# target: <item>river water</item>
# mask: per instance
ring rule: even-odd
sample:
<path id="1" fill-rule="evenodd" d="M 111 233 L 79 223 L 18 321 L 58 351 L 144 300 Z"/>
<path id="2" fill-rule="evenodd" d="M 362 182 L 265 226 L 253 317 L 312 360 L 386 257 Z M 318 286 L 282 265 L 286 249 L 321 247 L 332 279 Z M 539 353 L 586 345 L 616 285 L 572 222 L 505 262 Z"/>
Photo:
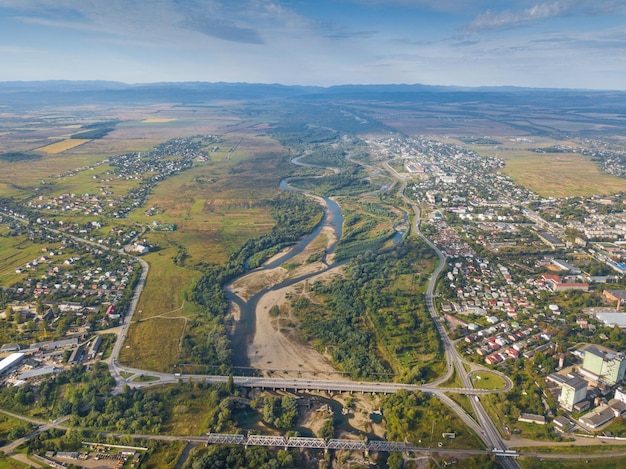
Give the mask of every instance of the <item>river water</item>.
<path id="1" fill-rule="evenodd" d="M 250 362 L 248 358 L 248 347 L 252 342 L 254 338 L 256 322 L 256 309 L 259 299 L 270 291 L 286 287 L 315 276 L 331 268 L 342 264 L 346 261 L 328 266 L 328 268 L 295 278 L 288 279 L 276 284 L 264 288 L 245 301 L 227 289 L 226 294 L 228 299 L 236 304 L 240 310 L 240 320 L 236 322 L 230 337 L 233 351 L 233 362 L 234 366 L 241 369 L 238 373 L 250 367 Z M 287 262 L 304 251 L 319 235 L 324 227 L 330 227 L 335 235 L 335 241 L 326 251 L 324 262 L 326 261 L 326 256 L 334 251 L 337 241 L 341 238 L 343 221 L 341 209 L 335 201 L 329 198 L 324 198 L 324 215 L 321 221 L 313 231 L 298 242 L 286 252 L 255 270 L 259 271 L 273 269 Z M 283 180 L 279 186 L 286 190 L 302 191 L 290 185 L 287 180 Z M 322 199 L 314 195 L 306 194 L 317 199 Z"/>
<path id="2" fill-rule="evenodd" d="M 325 269 L 295 278 L 287 279 L 281 282 L 264 288 L 252 296 L 246 301 L 226 288 L 226 295 L 228 300 L 234 302 L 240 308 L 240 320 L 235 323 L 230 336 L 233 352 L 233 364 L 238 370 L 238 374 L 243 374 L 247 371 L 254 373 L 250 368 L 250 362 L 248 358 L 248 346 L 253 342 L 256 326 L 256 309 L 259 299 L 270 291 L 287 287 L 318 275 L 330 269 L 344 264 L 349 261 L 345 260 L 330 265 Z M 273 269 L 285 263 L 305 250 L 307 246 L 315 240 L 324 227 L 330 227 L 335 235 L 335 242 L 327 248 L 323 261 L 326 263 L 327 256 L 333 252 L 342 235 L 343 216 L 339 205 L 332 199 L 327 197 L 323 199 L 324 216 L 313 232 L 303 238 L 283 254 L 255 270 L 259 271 Z M 301 192 L 308 196 L 321 201 L 321 197 L 308 193 L 290 185 L 288 179 L 283 179 L 280 185 L 281 189 Z M 406 232 L 407 214 L 405 211 L 404 218 L 404 227 L 398 230 L 392 239 L 394 244 L 400 242 Z M 303 166 L 322 167 L 299 162 L 300 157 L 292 159 L 292 163 Z M 337 171 L 341 171 L 336 168 L 328 168 Z"/>

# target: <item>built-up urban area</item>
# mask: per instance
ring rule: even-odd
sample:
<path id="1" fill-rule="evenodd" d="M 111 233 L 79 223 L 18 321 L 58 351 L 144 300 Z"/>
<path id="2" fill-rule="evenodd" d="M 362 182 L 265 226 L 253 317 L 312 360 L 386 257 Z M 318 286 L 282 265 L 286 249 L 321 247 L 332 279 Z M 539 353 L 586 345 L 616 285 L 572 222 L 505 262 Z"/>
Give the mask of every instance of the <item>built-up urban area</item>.
<path id="1" fill-rule="evenodd" d="M 505 162 L 495 157 L 484 157 L 460 145 L 427 138 L 389 137 L 369 140 L 370 149 L 381 159 L 400 158 L 407 176 L 407 194 L 422 206 L 422 230 L 446 256 L 447 269 L 439 283 L 438 305 L 458 350 L 467 359 L 499 370 L 511 377 L 516 386 L 508 395 L 514 405 L 495 403 L 494 408 L 502 414 L 503 432 L 510 432 L 510 423 L 517 421 L 550 426 L 555 438 L 570 432 L 590 433 L 604 430 L 626 412 L 626 395 L 621 387 L 626 370 L 625 340 L 626 318 L 624 307 L 626 300 L 626 214 L 624 210 L 624 194 L 558 199 L 540 197 L 518 185 L 502 171 Z M 611 163 L 612 173 L 623 171 L 623 154 L 600 147 L 597 143 L 592 149 L 568 148 Z M 550 147 L 533 151 L 566 151 Z M 537 400 L 524 397 L 535 393 Z"/>

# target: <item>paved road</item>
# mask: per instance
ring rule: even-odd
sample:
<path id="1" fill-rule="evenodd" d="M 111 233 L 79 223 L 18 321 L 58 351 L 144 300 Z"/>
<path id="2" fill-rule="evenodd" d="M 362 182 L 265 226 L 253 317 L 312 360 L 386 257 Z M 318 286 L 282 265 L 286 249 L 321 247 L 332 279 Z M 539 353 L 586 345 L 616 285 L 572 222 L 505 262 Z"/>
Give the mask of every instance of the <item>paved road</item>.
<path id="1" fill-rule="evenodd" d="M 434 298 L 434 292 L 439 276 L 446 265 L 446 256 L 439 250 L 437 246 L 421 233 L 420 228 L 421 214 L 418 205 L 409 200 L 404 194 L 405 186 L 403 184 L 402 195 L 406 201 L 412 205 L 416 216 L 415 227 L 416 234 L 430 246 L 439 258 L 439 264 L 429 281 L 426 292 L 425 299 L 429 313 L 441 338 L 448 364 L 448 368 L 444 378 L 449 378 L 455 368 L 467 395 L 472 393 L 468 391 L 472 389 L 473 385 L 470 377 L 463 365 L 463 361 L 447 333 L 435 307 Z M 474 414 L 478 420 L 478 435 L 485 443 L 488 449 L 499 450 L 506 450 L 507 446 L 479 400 L 479 396 L 475 395 L 470 400 Z M 507 469 L 516 469 L 520 467 L 514 459 L 506 457 L 499 457 L 500 464 Z M 453 407 L 457 414 L 472 428 L 476 430 L 476 426 L 469 422 L 470 418 L 462 409 Z M 512 388 L 511 380 L 506 377 L 507 390 Z"/>
<path id="2" fill-rule="evenodd" d="M 23 455 L 19 455 L 15 454 L 15 450 L 20 446 L 35 436 L 43 432 L 45 432 L 53 428 L 66 428 L 62 424 L 72 416 L 68 415 L 53 421 L 45 423 L 39 420 L 30 418 L 15 414 L 0 409 L 1 412 L 16 418 L 38 425 L 36 429 L 29 434 L 10 443 L 0 448 L 0 451 L 13 458 L 23 463 L 28 464 L 34 467 L 41 467 L 41 466 L 31 461 L 24 459 Z"/>
<path id="3" fill-rule="evenodd" d="M 119 367 L 117 361 L 120 352 L 124 342 L 135 311 L 146 281 L 149 270 L 149 265 L 142 258 L 137 258 L 142 268 L 142 272 L 139 279 L 129 308 L 124 318 L 111 354 L 109 362 L 109 368 L 110 372 L 115 379 L 117 384 L 114 393 L 121 393 L 121 387 L 125 381 L 119 371 L 124 371 L 123 368 Z M 153 374 L 144 370 L 138 374 Z"/>

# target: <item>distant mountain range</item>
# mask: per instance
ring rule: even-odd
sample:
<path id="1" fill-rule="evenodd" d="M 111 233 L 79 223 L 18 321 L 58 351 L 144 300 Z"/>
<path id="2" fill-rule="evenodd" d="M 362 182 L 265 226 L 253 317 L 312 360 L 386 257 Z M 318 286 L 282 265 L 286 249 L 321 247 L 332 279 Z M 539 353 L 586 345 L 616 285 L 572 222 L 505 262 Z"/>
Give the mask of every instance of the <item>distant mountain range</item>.
<path id="1" fill-rule="evenodd" d="M 475 88 L 413 84 L 345 85 L 327 87 L 307 86 L 290 86 L 278 84 L 269 84 L 188 82 L 131 84 L 108 81 L 13 81 L 0 83 L 0 107 L 30 108 L 34 106 L 91 103 L 113 103 L 118 102 L 133 103 L 168 102 L 193 103 L 227 99 L 242 100 L 282 99 L 333 100 L 349 99 L 394 101 L 477 102 L 518 105 L 525 104 L 560 105 L 566 103 L 575 107 L 589 107 L 620 110 L 623 115 L 626 103 L 626 92 L 564 89 L 545 89 L 514 87 L 481 87 Z"/>
<path id="2" fill-rule="evenodd" d="M 438 93 L 443 92 L 524 92 L 612 93 L 621 91 L 586 90 L 551 88 L 531 88 L 511 86 L 485 87 L 467 87 L 412 84 L 382 84 L 358 85 L 350 84 L 325 87 L 275 84 L 214 82 L 165 82 L 130 84 L 112 81 L 87 81 L 49 80 L 47 81 L 10 81 L 0 82 L 0 93 L 27 92 L 74 92 L 97 91 L 155 91 L 159 90 L 216 91 L 247 95 L 253 92 L 257 95 L 345 94 L 360 93 L 405 93 L 428 92 Z"/>

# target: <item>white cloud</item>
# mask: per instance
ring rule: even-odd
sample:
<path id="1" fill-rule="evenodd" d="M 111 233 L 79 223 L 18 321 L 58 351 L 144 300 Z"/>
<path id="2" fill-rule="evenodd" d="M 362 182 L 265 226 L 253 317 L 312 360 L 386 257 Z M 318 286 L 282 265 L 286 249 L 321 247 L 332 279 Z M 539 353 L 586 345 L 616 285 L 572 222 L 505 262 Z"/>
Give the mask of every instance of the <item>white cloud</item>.
<path id="1" fill-rule="evenodd" d="M 572 2 L 565 0 L 560 0 L 555 2 L 538 4 L 526 9 L 519 11 L 505 10 L 501 12 L 496 12 L 489 10 L 477 16 L 475 20 L 467 26 L 467 30 L 471 30 L 475 31 L 479 30 L 496 29 L 504 28 L 553 17 L 558 17 L 565 16 L 571 13 L 574 5 Z"/>

